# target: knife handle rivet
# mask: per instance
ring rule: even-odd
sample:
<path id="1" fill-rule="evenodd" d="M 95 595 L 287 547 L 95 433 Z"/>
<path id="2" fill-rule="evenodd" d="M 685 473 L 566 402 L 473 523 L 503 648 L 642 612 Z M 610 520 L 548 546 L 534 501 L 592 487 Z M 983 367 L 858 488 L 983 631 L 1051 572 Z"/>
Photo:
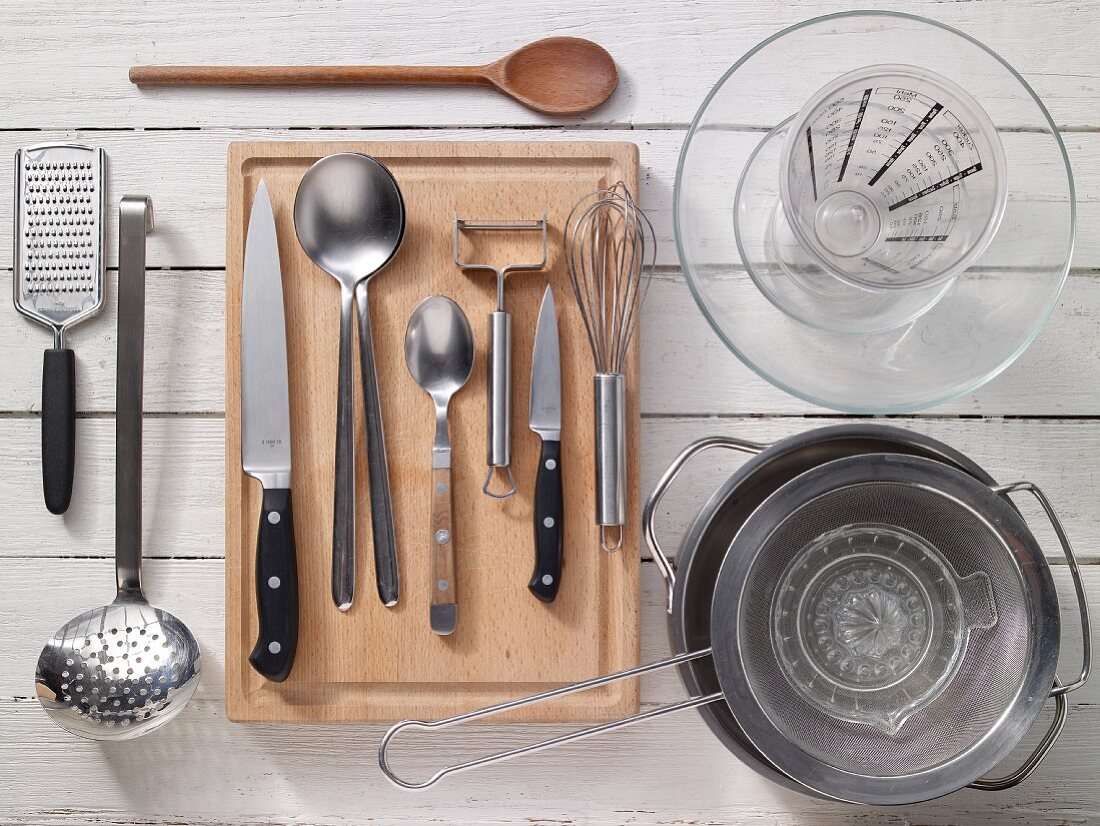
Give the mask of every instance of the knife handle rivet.
<path id="1" fill-rule="evenodd" d="M 553 459 L 547 459 L 545 463 L 546 470 L 554 470 L 557 465 L 556 461 Z"/>
<path id="2" fill-rule="evenodd" d="M 442 578 L 437 584 L 438 589 L 445 592 L 448 589 L 449 585 L 448 581 Z"/>
<path id="3" fill-rule="evenodd" d="M 267 583 L 269 587 L 274 590 L 279 588 L 281 584 L 281 580 L 277 576 L 273 576 L 268 579 Z"/>
<path id="4" fill-rule="evenodd" d="M 268 650 L 273 654 L 278 654 L 281 650 L 281 645 L 278 641 L 274 641 L 268 644 Z"/>
<path id="5" fill-rule="evenodd" d="M 543 521 L 544 526 L 547 528 L 551 528 L 555 525 L 555 520 L 551 517 L 546 517 Z"/>
<path id="6" fill-rule="evenodd" d="M 274 511 L 268 514 L 268 519 L 269 523 L 273 525 L 277 525 L 281 521 L 281 517 L 279 513 Z"/>
<path id="7" fill-rule="evenodd" d="M 435 539 L 438 545 L 446 545 L 450 540 L 450 533 L 444 529 L 440 529 L 435 535 Z"/>
<path id="8" fill-rule="evenodd" d="M 541 579 L 542 584 L 548 586 L 552 585 L 554 580 L 553 576 L 549 574 L 544 574 Z"/>

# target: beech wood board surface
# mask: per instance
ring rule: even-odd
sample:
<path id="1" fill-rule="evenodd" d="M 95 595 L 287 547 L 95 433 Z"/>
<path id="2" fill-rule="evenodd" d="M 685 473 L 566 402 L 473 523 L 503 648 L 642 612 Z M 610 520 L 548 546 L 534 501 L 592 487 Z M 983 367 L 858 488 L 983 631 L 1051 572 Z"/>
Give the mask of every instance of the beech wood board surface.
<path id="1" fill-rule="evenodd" d="M 570 207 L 585 194 L 621 180 L 638 192 L 638 150 L 634 144 L 609 142 L 393 142 L 252 142 L 231 144 L 228 154 L 226 316 L 226 711 L 238 722 L 385 722 L 411 717 L 433 719 L 632 666 L 638 660 L 639 550 L 639 426 L 637 338 L 627 364 L 629 531 L 621 552 L 601 552 L 594 517 L 592 359 L 563 256 L 562 233 Z M 346 614 L 337 610 L 330 598 L 333 470 L 339 306 L 339 286 L 301 251 L 293 227 L 293 200 L 302 174 L 320 157 L 343 150 L 374 155 L 393 172 L 405 197 L 408 224 L 401 250 L 370 284 L 372 324 L 393 497 L 401 588 L 399 605 L 387 610 L 375 590 L 361 387 L 355 365 L 357 578 L 355 602 Z M 240 304 L 244 237 L 254 191 L 266 179 L 275 212 L 282 266 L 288 350 L 296 536 L 300 602 L 299 642 L 293 672 L 282 684 L 266 682 L 246 662 L 258 632 L 253 571 L 261 486 L 243 474 L 240 459 Z M 432 402 L 407 373 L 402 348 L 407 321 L 419 301 L 437 292 L 458 301 L 473 325 L 477 351 L 472 377 L 451 403 L 454 487 L 454 533 L 459 619 L 455 634 L 438 638 L 428 627 L 432 416 Z M 506 308 L 513 316 L 512 462 L 520 490 L 508 501 L 494 501 L 480 491 L 486 468 L 486 374 L 489 314 L 496 306 L 495 276 L 485 271 L 460 271 L 452 261 L 453 214 L 475 219 L 536 219 L 546 210 L 549 220 L 549 258 L 545 272 L 511 274 L 506 287 Z M 565 524 L 563 582 L 556 602 L 544 606 L 526 588 L 534 562 L 532 507 L 539 440 L 527 427 L 530 361 L 540 297 L 548 281 L 555 289 L 561 334 Z M 639 700 L 634 680 L 511 713 L 510 720 L 589 722 L 635 713 Z M 502 264 L 539 257 L 539 234 L 495 232 L 464 238 L 463 258 Z"/>

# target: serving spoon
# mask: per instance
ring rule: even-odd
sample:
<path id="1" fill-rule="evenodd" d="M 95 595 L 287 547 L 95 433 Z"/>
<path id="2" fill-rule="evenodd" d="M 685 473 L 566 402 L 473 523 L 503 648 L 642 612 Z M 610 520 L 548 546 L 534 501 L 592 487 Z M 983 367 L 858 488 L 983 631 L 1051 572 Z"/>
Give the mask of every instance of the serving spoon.
<path id="1" fill-rule="evenodd" d="M 590 40 L 572 37 L 550 37 L 530 43 L 494 62 L 477 66 L 133 66 L 128 78 L 136 85 L 238 85 L 255 86 L 312 85 L 476 85 L 492 87 L 535 111 L 553 115 L 575 115 L 592 109 L 605 102 L 617 86 L 618 76 L 613 59 L 605 49 Z"/>
<path id="2" fill-rule="evenodd" d="M 341 612 L 350 609 L 355 591 L 355 432 L 353 402 L 353 327 L 357 300 L 361 374 L 365 411 L 372 532 L 378 593 L 383 604 L 391 608 L 400 598 L 395 534 L 379 393 L 373 347 L 367 282 L 393 258 L 402 242 L 405 226 L 405 204 L 395 179 L 385 166 L 367 155 L 349 152 L 330 155 L 315 162 L 300 182 L 294 204 L 294 224 L 299 243 L 313 262 L 339 282 L 341 290 L 334 488 L 332 598 Z"/>

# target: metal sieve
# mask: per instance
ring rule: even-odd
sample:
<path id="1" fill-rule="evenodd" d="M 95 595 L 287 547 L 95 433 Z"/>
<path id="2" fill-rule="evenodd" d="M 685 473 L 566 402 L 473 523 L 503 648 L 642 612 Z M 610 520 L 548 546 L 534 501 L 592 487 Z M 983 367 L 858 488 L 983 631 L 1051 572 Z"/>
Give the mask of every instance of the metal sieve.
<path id="1" fill-rule="evenodd" d="M 734 539 L 716 580 L 711 619 L 715 666 L 729 707 L 748 737 L 777 768 L 822 794 L 857 803 L 907 803 L 943 795 L 973 782 L 1006 758 L 1035 720 L 1054 683 L 1060 633 L 1056 591 L 1042 552 L 1020 515 L 1001 494 L 1015 489 L 1032 491 L 1051 513 L 1042 495 L 1030 484 L 991 489 L 965 473 L 929 459 L 874 453 L 825 463 L 788 482 L 753 513 Z M 1082 622 L 1088 623 L 1082 598 Z"/>
<path id="2" fill-rule="evenodd" d="M 379 747 L 379 765 L 392 782 L 407 788 L 426 788 L 446 775 L 549 748 L 687 708 L 700 708 L 709 726 L 735 754 L 779 782 L 812 795 L 866 803 L 904 803 L 928 799 L 965 787 L 994 791 L 1012 787 L 1030 775 L 1053 746 L 1066 720 L 1066 693 L 1084 684 L 1091 659 L 1087 610 L 1081 578 L 1067 538 L 1044 495 L 1030 482 L 998 487 L 987 486 L 981 469 L 945 446 L 926 440 L 897 439 L 892 428 L 880 438 L 876 433 L 837 435 L 838 443 L 858 453 L 862 444 L 897 441 L 905 452 L 919 452 L 943 458 L 943 462 L 891 454 L 871 454 L 833 461 L 820 468 L 805 455 L 809 469 L 771 492 L 742 525 L 729 548 L 713 590 L 710 627 L 712 647 L 704 647 L 632 669 L 437 721 L 406 720 L 390 728 Z M 810 755 L 774 725 L 769 740 L 760 734 L 770 722 L 759 704 L 751 720 L 744 717 L 741 706 L 755 699 L 742 668 L 739 678 L 730 675 L 740 662 L 743 640 L 771 647 L 773 638 L 769 630 L 777 614 L 776 586 L 764 593 L 768 608 L 758 613 L 749 607 L 742 616 L 741 597 L 758 592 L 735 574 L 736 559 L 756 560 L 761 546 L 743 538 L 762 515 L 774 517 L 791 514 L 789 494 L 809 476 L 840 481 L 831 471 L 846 461 L 870 476 L 866 484 L 886 484 L 898 467 L 907 468 L 908 478 L 893 484 L 927 490 L 944 500 L 943 526 L 944 535 L 923 536 L 914 517 L 906 521 L 883 512 L 864 519 L 844 519 L 783 548 L 786 561 L 775 565 L 772 586 L 781 585 L 792 561 L 811 549 L 817 550 L 828 532 L 848 528 L 843 536 L 874 544 L 874 535 L 904 538 L 915 547 L 901 557 L 913 566 L 920 553 L 935 553 L 935 557 L 919 563 L 928 569 L 905 580 L 910 589 L 924 583 L 923 604 L 939 630 L 953 629 L 948 640 L 965 635 L 965 646 L 949 645 L 959 659 L 930 668 L 931 647 L 922 641 L 920 651 L 896 669 L 893 680 L 881 676 L 871 688 L 884 703 L 903 682 L 912 690 L 922 679 L 926 694 L 910 707 L 885 704 L 893 715 L 894 735 L 889 734 L 890 725 L 847 718 L 831 706 L 826 714 L 793 686 L 775 657 L 767 676 L 830 724 L 857 730 L 858 737 L 839 740 L 788 717 L 789 728 L 819 752 Z M 443 768 L 424 781 L 413 781 L 398 776 L 388 765 L 388 751 L 398 733 L 411 728 L 432 732 L 672 666 L 679 666 L 689 687 L 704 683 L 690 698 L 621 720 L 603 724 Z M 1043 506 L 1060 540 L 1077 593 L 1085 639 L 1081 675 L 1072 683 L 1063 686 L 1054 675 L 1060 629 L 1052 581 L 1040 549 L 1006 495 L 1018 489 L 1033 493 Z M 958 754 L 907 776 L 904 761 L 923 759 L 913 751 L 891 757 L 888 744 L 875 756 L 886 768 L 868 768 L 863 776 L 834 764 L 858 747 L 856 740 L 873 730 L 883 743 L 890 737 L 920 735 L 917 717 L 933 707 L 950 706 L 951 697 L 969 704 L 955 719 L 965 721 L 966 715 L 987 714 L 971 721 L 977 728 L 986 723 L 985 734 L 972 743 L 963 735 L 941 745 L 941 755 L 956 747 Z M 646 505 L 646 532 L 672 593 L 683 593 L 669 562 L 652 541 L 652 516 L 668 487 L 690 457 L 710 447 L 726 447 L 752 453 L 762 446 L 733 439 L 708 439 L 689 446 L 663 476 Z M 1048 695 L 1057 699 L 1054 722 L 1019 769 L 996 779 L 976 780 L 1018 745 Z M 1004 633 L 1010 621 L 994 612 L 1014 581 L 1017 586 L 1018 641 L 1027 651 L 1003 674 L 992 643 L 979 646 L 980 634 Z M 989 552 L 1008 557 L 972 570 L 949 539 L 965 538 L 959 526 L 985 526 Z M 1007 684 L 1017 683 L 1015 694 L 1004 689 L 991 698 L 980 697 L 982 685 L 970 676 L 974 668 Z M 874 567 L 883 575 L 894 556 L 861 552 L 846 555 L 850 563 L 870 557 L 879 560 Z M 708 691 L 705 680 L 711 658 L 720 689 Z M 819 452 L 810 433 L 793 454 Z M 897 635 L 897 628 L 876 649 L 886 654 Z M 792 525 L 812 525 L 814 513 L 806 511 Z M 937 569 L 952 576 L 952 583 L 935 583 Z M 772 459 L 785 457 L 782 443 L 769 450 Z M 949 507 L 951 502 L 969 514 L 969 523 Z M 988 717 L 998 702 L 1003 704 L 1001 717 Z M 773 575 L 761 567 L 756 576 Z M 690 605 L 678 609 L 691 615 Z"/>

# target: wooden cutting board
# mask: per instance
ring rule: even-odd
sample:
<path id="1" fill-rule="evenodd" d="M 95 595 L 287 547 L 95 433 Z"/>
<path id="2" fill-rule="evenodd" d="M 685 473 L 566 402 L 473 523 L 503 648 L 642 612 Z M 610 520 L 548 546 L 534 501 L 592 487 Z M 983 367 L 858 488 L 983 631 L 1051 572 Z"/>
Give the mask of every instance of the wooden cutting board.
<path id="1" fill-rule="evenodd" d="M 639 544 L 639 450 L 637 337 L 627 366 L 629 526 L 620 552 L 602 552 L 594 519 L 592 358 L 567 273 L 561 238 L 568 211 L 582 196 L 621 180 L 638 193 L 638 151 L 634 144 L 603 142 L 252 142 L 232 144 L 228 156 L 226 312 L 226 703 L 229 719 L 241 722 L 383 722 L 412 717 L 433 719 L 632 666 L 638 662 Z M 355 365 L 357 477 L 357 586 L 355 602 L 346 614 L 337 610 L 330 598 L 332 504 L 339 310 L 339 286 L 308 259 L 297 242 L 293 224 L 293 200 L 302 175 L 318 158 L 344 150 L 374 155 L 394 173 L 406 201 L 407 227 L 401 251 L 370 284 L 372 321 L 395 514 L 401 593 L 397 607 L 383 608 L 375 589 L 362 400 Z M 282 265 L 288 349 L 295 519 L 300 601 L 300 634 L 293 674 L 282 684 L 266 682 L 246 662 L 258 634 L 253 571 L 261 486 L 242 473 L 240 458 L 240 306 L 245 232 L 254 192 L 261 179 L 266 180 L 274 206 Z M 430 461 L 434 421 L 430 398 L 410 379 L 402 348 L 408 318 L 421 299 L 436 293 L 453 297 L 471 320 L 477 345 L 473 375 L 451 404 L 459 625 L 452 637 L 437 637 L 428 625 Z M 461 272 L 452 261 L 453 213 L 472 219 L 537 219 L 546 210 L 549 220 L 549 260 L 545 272 L 509 275 L 505 307 L 514 315 L 512 462 L 520 491 L 505 502 L 485 497 L 487 317 L 495 307 L 495 278 L 490 272 Z M 531 351 L 541 296 L 548 281 L 554 288 L 560 329 L 563 397 L 564 569 L 557 602 L 544 606 L 526 588 L 534 563 L 532 509 L 539 440 L 527 427 Z M 632 680 L 511 713 L 510 720 L 587 722 L 610 719 L 638 711 L 638 687 Z M 539 234 L 482 233 L 464 253 L 502 264 L 540 256 Z"/>

